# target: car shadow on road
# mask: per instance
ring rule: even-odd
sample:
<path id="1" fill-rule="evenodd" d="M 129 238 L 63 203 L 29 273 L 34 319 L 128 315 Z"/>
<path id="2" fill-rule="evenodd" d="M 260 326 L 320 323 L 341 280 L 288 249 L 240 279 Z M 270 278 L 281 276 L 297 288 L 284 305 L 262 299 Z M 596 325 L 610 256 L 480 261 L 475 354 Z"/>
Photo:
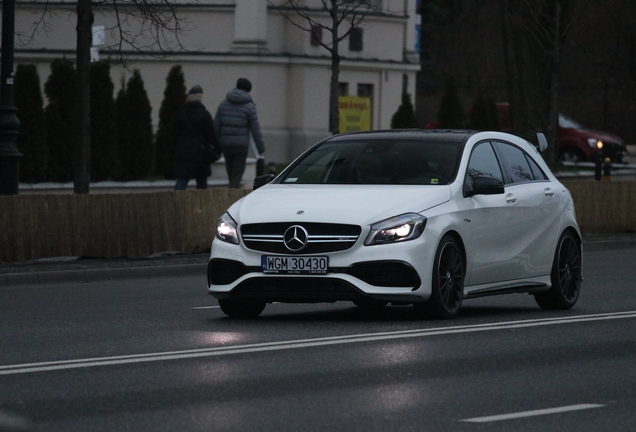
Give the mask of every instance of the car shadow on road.
<path id="1" fill-rule="evenodd" d="M 315 311 L 290 311 L 280 312 L 275 310 L 274 305 L 270 305 L 265 310 L 262 315 L 255 319 L 242 321 L 275 322 L 308 322 L 312 321 L 329 322 L 407 322 L 420 321 L 439 322 L 450 321 L 423 317 L 419 316 L 411 305 L 400 306 L 370 307 L 345 306 L 341 305 L 327 309 L 323 307 Z M 466 319 L 471 320 L 475 318 L 491 317 L 499 320 L 503 318 L 512 320 L 524 318 L 530 313 L 535 314 L 540 318 L 546 317 L 538 307 L 524 306 L 515 307 L 507 306 L 478 305 L 474 306 L 462 306 L 459 315 L 449 322 L 456 322 Z M 236 319 L 222 316 L 221 321 L 236 321 Z M 218 322 L 219 318 L 215 317 L 210 319 L 211 322 Z"/>

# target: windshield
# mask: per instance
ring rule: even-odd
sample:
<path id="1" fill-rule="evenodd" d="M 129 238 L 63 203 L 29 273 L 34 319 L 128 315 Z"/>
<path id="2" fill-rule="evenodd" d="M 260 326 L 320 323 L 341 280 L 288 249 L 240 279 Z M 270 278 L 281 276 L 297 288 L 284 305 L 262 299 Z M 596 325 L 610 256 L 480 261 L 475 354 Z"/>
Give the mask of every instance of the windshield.
<path id="1" fill-rule="evenodd" d="M 351 141 L 325 142 L 299 160 L 282 179 L 281 183 L 306 184 L 388 184 L 433 185 L 449 184 L 455 174 L 460 143 L 410 140 L 370 140 L 368 141 Z"/>
<path id="2" fill-rule="evenodd" d="M 559 121 L 559 126 L 563 128 L 574 129 L 584 129 L 584 126 L 583 126 L 565 115 L 559 114 L 558 123 Z"/>

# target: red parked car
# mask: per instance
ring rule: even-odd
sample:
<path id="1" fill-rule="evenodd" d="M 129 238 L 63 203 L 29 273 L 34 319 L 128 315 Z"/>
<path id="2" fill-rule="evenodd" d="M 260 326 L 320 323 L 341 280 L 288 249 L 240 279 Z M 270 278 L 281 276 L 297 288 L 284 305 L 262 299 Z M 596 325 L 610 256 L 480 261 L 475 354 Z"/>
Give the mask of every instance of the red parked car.
<path id="1" fill-rule="evenodd" d="M 558 126 L 556 136 L 556 143 L 562 160 L 571 162 L 592 161 L 601 153 L 603 159 L 609 157 L 613 163 L 625 163 L 629 162 L 629 158 L 626 146 L 624 142 L 620 137 L 606 132 L 588 129 L 571 119 L 559 113 Z M 501 131 L 510 132 L 510 125 L 509 104 L 506 102 L 500 102 L 496 104 L 500 115 L 500 119 Z"/>
<path id="2" fill-rule="evenodd" d="M 629 158 L 626 146 L 623 140 L 618 136 L 605 132 L 587 129 L 573 120 L 559 113 L 559 122 L 556 135 L 556 143 L 562 161 L 573 162 L 594 161 L 599 154 L 604 158 L 609 157 L 613 163 L 629 163 Z M 510 120 L 509 105 L 506 101 L 496 103 L 500 118 L 500 130 L 504 132 L 510 132 Z M 431 129 L 437 128 L 437 120 L 427 124 L 424 128 Z"/>

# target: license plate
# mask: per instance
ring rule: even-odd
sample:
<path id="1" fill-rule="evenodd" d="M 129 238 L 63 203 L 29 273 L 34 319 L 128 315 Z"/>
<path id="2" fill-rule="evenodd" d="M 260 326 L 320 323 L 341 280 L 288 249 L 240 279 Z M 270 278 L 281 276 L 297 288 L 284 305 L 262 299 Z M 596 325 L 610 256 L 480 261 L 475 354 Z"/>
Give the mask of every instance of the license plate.
<path id="1" fill-rule="evenodd" d="M 328 265 L 328 257 L 324 256 L 305 256 L 301 257 L 293 256 L 262 256 L 261 261 L 261 265 L 263 273 L 284 274 L 323 274 L 327 273 Z"/>

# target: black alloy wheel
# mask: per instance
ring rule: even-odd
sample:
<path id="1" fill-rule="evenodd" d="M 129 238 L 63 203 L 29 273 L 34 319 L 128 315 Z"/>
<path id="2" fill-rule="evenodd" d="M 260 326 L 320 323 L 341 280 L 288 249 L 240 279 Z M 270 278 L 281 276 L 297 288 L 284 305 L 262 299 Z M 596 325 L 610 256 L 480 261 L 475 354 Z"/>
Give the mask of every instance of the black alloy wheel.
<path id="1" fill-rule="evenodd" d="M 582 261 L 581 246 L 579 241 L 571 231 L 565 231 L 561 236 L 557 245 L 551 273 L 551 280 L 552 286 L 550 290 L 542 293 L 535 294 L 535 299 L 538 305 L 543 309 L 569 309 L 573 307 L 578 299 L 580 291 L 582 279 Z"/>
<path id="2" fill-rule="evenodd" d="M 461 250 L 455 239 L 451 235 L 446 235 L 442 239 L 435 255 L 432 279 L 432 289 L 431 296 L 425 303 L 413 303 L 417 313 L 423 318 L 428 317 L 442 319 L 447 319 L 454 318 L 458 314 L 463 298 L 465 267 L 463 255 Z"/>
<path id="3" fill-rule="evenodd" d="M 218 302 L 221 309 L 226 315 L 232 318 L 249 319 L 258 317 L 264 309 L 266 305 L 266 301 L 254 300 L 222 299 L 219 299 Z"/>

